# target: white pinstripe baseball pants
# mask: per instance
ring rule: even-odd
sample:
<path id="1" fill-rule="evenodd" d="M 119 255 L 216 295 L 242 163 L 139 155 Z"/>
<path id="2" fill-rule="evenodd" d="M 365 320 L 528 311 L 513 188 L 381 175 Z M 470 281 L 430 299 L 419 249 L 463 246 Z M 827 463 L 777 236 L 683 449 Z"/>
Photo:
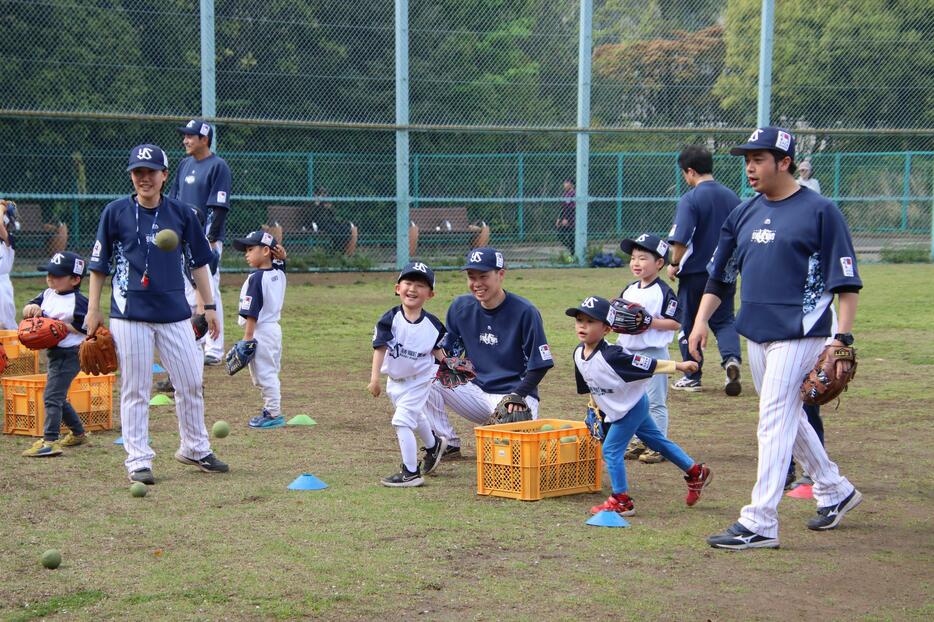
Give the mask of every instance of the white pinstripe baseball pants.
<path id="1" fill-rule="evenodd" d="M 128 455 L 125 464 L 129 472 L 144 468 L 151 468 L 155 453 L 148 443 L 149 401 L 153 378 L 152 369 L 155 347 L 159 350 L 162 364 L 167 370 L 175 388 L 176 410 L 180 435 L 180 452 L 187 457 L 198 460 L 212 452 L 204 420 L 204 403 L 202 390 L 203 370 L 202 356 L 195 342 L 190 320 L 168 323 L 156 323 L 111 319 L 110 324 L 119 360 L 121 379 L 120 416 L 125 449 Z"/>
<path id="2" fill-rule="evenodd" d="M 204 354 L 213 356 L 222 361 L 225 359 L 224 341 L 224 320 L 223 307 L 220 289 L 221 275 L 219 266 L 217 272 L 211 275 L 210 280 L 213 294 L 213 300 L 216 306 L 216 316 L 219 332 L 217 339 L 215 339 L 208 333 L 204 338 Z M 220 254 L 223 252 L 223 244 L 219 242 L 212 244 L 212 248 Z"/>
<path id="3" fill-rule="evenodd" d="M 506 394 L 493 394 L 485 392 L 472 382 L 449 389 L 442 386 L 435 381 L 431 386 L 426 404 L 426 413 L 433 429 L 439 436 L 447 438 L 450 446 L 459 447 L 461 442 L 445 411 L 445 407 L 478 425 L 486 424 L 496 406 Z M 528 395 L 525 400 L 531 410 L 533 419 L 538 419 L 539 400 Z"/>
<path id="4" fill-rule="evenodd" d="M 749 530 L 766 537 L 778 537 L 778 505 L 782 497 L 789 462 L 792 454 L 814 481 L 813 491 L 818 507 L 836 504 L 846 498 L 854 489 L 853 485 L 839 473 L 837 465 L 831 461 L 804 413 L 799 389 L 805 374 L 817 359 L 824 346 L 825 338 L 806 338 L 804 339 L 758 343 L 748 341 L 748 357 L 755 386 L 759 395 L 758 450 L 757 480 L 752 492 L 751 503 L 742 509 L 739 521 Z"/>

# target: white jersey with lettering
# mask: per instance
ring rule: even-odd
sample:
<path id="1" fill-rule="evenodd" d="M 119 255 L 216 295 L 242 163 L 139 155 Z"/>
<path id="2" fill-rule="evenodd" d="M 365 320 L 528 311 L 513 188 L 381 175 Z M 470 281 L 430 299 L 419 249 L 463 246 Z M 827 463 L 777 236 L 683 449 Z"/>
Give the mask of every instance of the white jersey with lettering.
<path id="1" fill-rule="evenodd" d="M 573 354 L 578 393 L 590 393 L 594 401 L 605 415 L 605 421 L 611 423 L 622 419 L 645 395 L 647 384 L 658 364 L 658 360 L 642 355 L 629 353 L 621 347 L 602 341 L 589 357 L 583 357 L 584 343 L 579 344 Z"/>

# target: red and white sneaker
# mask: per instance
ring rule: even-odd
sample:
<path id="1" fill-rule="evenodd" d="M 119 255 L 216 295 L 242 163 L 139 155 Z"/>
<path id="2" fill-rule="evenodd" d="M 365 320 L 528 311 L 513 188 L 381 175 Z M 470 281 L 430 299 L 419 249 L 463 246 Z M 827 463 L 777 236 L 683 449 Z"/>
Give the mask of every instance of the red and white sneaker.
<path id="1" fill-rule="evenodd" d="M 631 498 L 625 493 L 612 494 L 603 504 L 591 507 L 591 513 L 596 514 L 602 511 L 613 511 L 622 516 L 633 516 L 635 513 L 634 504 Z"/>
<path id="2" fill-rule="evenodd" d="M 692 466 L 684 477 L 688 487 L 688 493 L 685 500 L 688 506 L 692 506 L 696 504 L 700 498 L 702 490 L 712 481 L 712 470 L 704 464 L 700 463 Z"/>

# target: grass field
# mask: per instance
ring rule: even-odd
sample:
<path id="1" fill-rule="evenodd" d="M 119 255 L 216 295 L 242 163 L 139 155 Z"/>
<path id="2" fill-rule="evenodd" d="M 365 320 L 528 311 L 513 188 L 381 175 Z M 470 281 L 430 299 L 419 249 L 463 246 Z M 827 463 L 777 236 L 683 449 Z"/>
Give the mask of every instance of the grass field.
<path id="1" fill-rule="evenodd" d="M 724 397 L 719 370 L 709 369 L 703 394 L 672 394 L 670 436 L 714 469 L 715 478 L 697 507 L 686 508 L 681 474 L 670 464 L 630 466 L 631 488 L 638 510 L 629 530 L 585 527 L 586 510 L 605 495 L 582 495 L 530 502 L 476 496 L 476 465 L 470 458 L 446 463 L 419 489 L 386 489 L 377 483 L 400 463 L 388 399 L 367 394 L 372 325 L 395 301 L 390 274 L 289 275 L 282 380 L 285 415 L 310 414 L 318 426 L 255 432 L 245 426 L 262 404 L 246 373 L 230 378 L 218 367 L 206 370 L 207 421 L 231 421 L 233 433 L 213 446 L 232 469 L 228 475 L 206 475 L 172 460 L 178 440 L 172 407 L 153 408 L 150 418 L 158 483 L 143 500 L 130 497 L 123 464 L 124 451 L 111 443 L 119 432 L 94 434 L 92 444 L 51 459 L 26 459 L 18 455 L 33 439 L 0 437 L 0 618 L 7 620 L 54 619 L 113 620 L 369 620 L 587 620 L 921 620 L 934 618 L 934 457 L 931 453 L 934 392 L 934 318 L 929 301 L 933 270 L 927 265 L 867 265 L 856 330 L 860 373 L 838 409 L 824 408 L 828 449 L 843 471 L 862 491 L 866 500 L 834 532 L 814 533 L 803 526 L 815 509 L 811 502 L 785 498 L 780 506 L 782 549 L 774 551 L 721 552 L 708 548 L 703 538 L 734 522 L 754 483 L 756 456 L 756 401 L 746 366 L 741 397 Z M 508 272 L 507 288 L 532 300 L 542 311 L 557 365 L 542 383 L 542 416 L 582 420 L 585 400 L 575 394 L 570 354 L 575 343 L 572 322 L 562 311 L 590 294 L 613 295 L 628 278 L 628 271 L 568 269 Z M 443 273 L 428 309 L 441 316 L 451 299 L 466 290 L 461 273 Z M 331 486 L 320 492 L 290 492 L 285 487 L 302 472 L 313 473 Z M 14 281 L 19 305 L 45 286 L 36 279 Z M 41 568 L 40 553 L 59 547 L 65 560 L 55 572 Z M 233 310 L 242 275 L 225 279 L 225 309 Z M 474 458 L 473 433 L 465 420 L 456 419 L 467 457 Z M 240 336 L 229 321 L 228 342 Z"/>

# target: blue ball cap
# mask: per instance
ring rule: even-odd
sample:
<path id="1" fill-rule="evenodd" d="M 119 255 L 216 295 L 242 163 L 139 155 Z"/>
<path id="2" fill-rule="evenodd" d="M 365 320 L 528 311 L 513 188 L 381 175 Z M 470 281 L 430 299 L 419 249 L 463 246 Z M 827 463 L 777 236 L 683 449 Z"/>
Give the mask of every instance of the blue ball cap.
<path id="1" fill-rule="evenodd" d="M 588 316 L 598 321 L 611 325 L 615 318 L 615 313 L 609 301 L 599 296 L 591 296 L 584 299 L 578 307 L 568 308 L 565 313 L 570 317 L 575 317 L 580 313 Z"/>
<path id="2" fill-rule="evenodd" d="M 48 263 L 37 267 L 38 270 L 47 272 L 51 275 L 56 276 L 83 276 L 85 272 L 86 262 L 83 257 L 73 252 L 67 251 L 56 253 Z"/>
<path id="3" fill-rule="evenodd" d="M 732 148 L 730 154 L 736 156 L 744 155 L 747 151 L 760 150 L 775 150 L 784 153 L 794 160 L 796 141 L 794 137 L 787 129 L 772 126 L 757 129 L 753 131 L 746 143 Z"/>
<path id="4" fill-rule="evenodd" d="M 210 141 L 213 135 L 213 128 L 209 123 L 196 119 L 192 119 L 184 126 L 176 128 L 181 134 L 200 136 L 206 136 Z"/>
<path id="5" fill-rule="evenodd" d="M 406 277 L 413 276 L 419 280 L 423 280 L 427 282 L 432 290 L 434 289 L 435 279 L 434 273 L 427 264 L 420 262 L 410 262 L 402 268 L 397 279 L 397 284 Z"/>
<path id="6" fill-rule="evenodd" d="M 649 233 L 644 233 L 637 237 L 623 240 L 620 244 L 620 249 L 627 254 L 631 255 L 634 249 L 637 248 L 650 252 L 667 262 L 667 255 L 669 248 L 669 244 L 657 236 Z"/>
<path id="7" fill-rule="evenodd" d="M 167 156 L 161 148 L 152 144 L 142 144 L 133 148 L 130 152 L 127 170 L 128 171 L 138 168 L 146 168 L 154 170 L 167 170 L 169 163 Z"/>
<path id="8" fill-rule="evenodd" d="M 272 248 L 276 246 L 275 239 L 272 234 L 266 231 L 259 230 L 250 232 L 247 236 L 233 240 L 232 244 L 237 251 L 244 251 L 248 248 L 254 246 L 266 246 Z"/>
<path id="9" fill-rule="evenodd" d="M 479 247 L 473 249 L 467 253 L 466 260 L 466 264 L 461 270 L 478 270 L 483 271 L 500 270 L 505 269 L 505 263 L 503 255 L 501 252 L 491 247 Z"/>

